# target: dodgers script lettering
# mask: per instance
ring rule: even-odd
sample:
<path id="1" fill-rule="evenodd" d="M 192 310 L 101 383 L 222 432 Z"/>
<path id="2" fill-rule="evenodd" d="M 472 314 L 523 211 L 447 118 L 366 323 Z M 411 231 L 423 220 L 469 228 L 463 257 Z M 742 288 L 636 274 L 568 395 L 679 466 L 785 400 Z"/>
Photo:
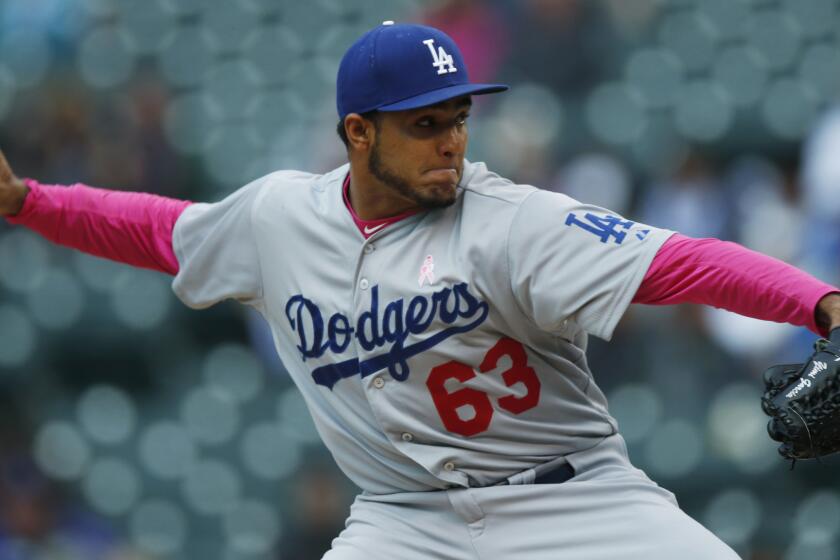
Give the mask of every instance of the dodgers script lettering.
<path id="1" fill-rule="evenodd" d="M 362 361 L 356 358 L 318 367 L 311 372 L 315 383 L 331 389 L 341 379 L 358 375 L 365 377 L 386 367 L 394 380 L 405 381 L 410 373 L 407 360 L 435 346 L 452 336 L 472 330 L 485 321 L 489 312 L 489 305 L 470 293 L 468 283 L 460 283 L 435 292 L 430 296 L 416 295 L 407 304 L 402 297 L 384 305 L 380 304 L 378 286 L 371 287 L 371 299 L 369 308 L 360 314 L 354 326 L 344 314 L 335 313 L 325 321 L 320 307 L 313 301 L 300 294 L 291 297 L 286 304 L 285 314 L 298 339 L 297 347 L 303 360 L 320 358 L 328 351 L 336 355 L 344 354 L 355 337 L 360 347 L 368 352 L 381 348 L 388 348 L 383 353 Z M 405 343 L 410 335 L 422 335 L 431 329 L 437 320 L 447 327 L 406 347 Z"/>

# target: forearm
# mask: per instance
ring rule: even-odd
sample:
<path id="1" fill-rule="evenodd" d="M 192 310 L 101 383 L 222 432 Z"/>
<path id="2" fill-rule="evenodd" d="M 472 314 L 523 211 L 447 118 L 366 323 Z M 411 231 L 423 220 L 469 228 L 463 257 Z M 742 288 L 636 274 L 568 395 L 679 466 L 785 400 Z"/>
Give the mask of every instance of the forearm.
<path id="1" fill-rule="evenodd" d="M 53 242 L 95 255 L 139 267 L 156 270 L 175 275 L 179 269 L 172 247 L 172 232 L 177 219 L 190 202 L 150 194 L 105 190 L 79 185 L 69 187 L 42 185 L 32 180 L 24 180 L 28 192 L 19 212 L 6 218 L 10 223 L 22 225 L 37 232 Z"/>
<path id="2" fill-rule="evenodd" d="M 828 296 L 839 289 L 822 282 L 802 271 L 781 261 L 747 249 L 737 244 L 713 239 L 694 239 L 676 234 L 666 242 L 657 254 L 634 299 L 635 303 L 658 304 L 699 303 L 721 308 L 755 318 L 804 326 L 816 333 L 826 335 L 832 323 L 840 325 L 840 297 Z"/>

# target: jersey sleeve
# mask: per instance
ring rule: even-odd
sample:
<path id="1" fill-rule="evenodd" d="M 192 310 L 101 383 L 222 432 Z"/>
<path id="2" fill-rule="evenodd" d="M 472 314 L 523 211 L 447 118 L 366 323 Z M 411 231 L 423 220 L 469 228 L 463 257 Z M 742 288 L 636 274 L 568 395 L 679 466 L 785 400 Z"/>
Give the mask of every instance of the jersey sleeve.
<path id="1" fill-rule="evenodd" d="M 657 251 L 673 232 L 629 220 L 611 211 L 582 203 L 564 195 L 547 191 L 536 191 L 522 203 L 511 223 L 507 243 L 507 256 L 512 290 L 521 310 L 540 328 L 549 332 L 562 332 L 568 321 L 572 321 L 580 328 L 596 336 L 608 340 L 632 299 Z"/>
<path id="2" fill-rule="evenodd" d="M 262 297 L 262 287 L 259 257 L 253 230 L 253 212 L 260 193 L 269 178 L 263 177 L 241 188 L 219 202 L 213 203 L 196 203 L 188 207 L 175 223 L 173 234 L 173 248 L 179 264 L 179 270 L 172 283 L 173 291 L 187 306 L 198 309 L 205 308 L 225 299 L 233 299 L 259 308 Z"/>

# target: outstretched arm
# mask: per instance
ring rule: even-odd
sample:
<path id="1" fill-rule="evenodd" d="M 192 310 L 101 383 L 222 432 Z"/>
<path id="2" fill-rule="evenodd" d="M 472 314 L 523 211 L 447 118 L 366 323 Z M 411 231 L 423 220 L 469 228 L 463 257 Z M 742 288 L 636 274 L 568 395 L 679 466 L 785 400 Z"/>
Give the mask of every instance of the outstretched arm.
<path id="1" fill-rule="evenodd" d="M 700 303 L 729 310 L 749 317 L 804 326 L 816 333 L 826 336 L 832 328 L 840 325 L 840 289 L 824 283 L 796 268 L 781 261 L 747 249 L 737 244 L 716 239 L 696 239 L 674 234 L 659 250 L 633 299 L 634 303 L 655 304 Z"/>
<path id="2" fill-rule="evenodd" d="M 190 202 L 149 194 L 98 189 L 79 184 L 68 187 L 43 185 L 33 180 L 17 178 L 0 151 L 0 212 L 10 223 L 22 225 L 39 233 L 51 241 L 95 255 L 135 266 L 159 271 L 174 275 L 178 273 L 179 266 L 172 247 L 172 234 L 175 222 Z"/>

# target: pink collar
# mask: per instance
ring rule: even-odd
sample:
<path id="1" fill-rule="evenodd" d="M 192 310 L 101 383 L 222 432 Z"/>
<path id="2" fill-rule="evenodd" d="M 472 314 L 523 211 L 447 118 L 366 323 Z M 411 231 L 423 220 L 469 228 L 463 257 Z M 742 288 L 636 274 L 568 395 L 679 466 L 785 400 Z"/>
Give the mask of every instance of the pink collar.
<path id="1" fill-rule="evenodd" d="M 417 209 L 405 212 L 396 216 L 374 220 L 363 220 L 357 215 L 349 201 L 350 174 L 348 173 L 345 178 L 342 189 L 343 191 L 343 198 L 345 205 L 349 211 L 354 222 L 362 234 L 366 239 L 391 224 L 418 213 Z"/>

